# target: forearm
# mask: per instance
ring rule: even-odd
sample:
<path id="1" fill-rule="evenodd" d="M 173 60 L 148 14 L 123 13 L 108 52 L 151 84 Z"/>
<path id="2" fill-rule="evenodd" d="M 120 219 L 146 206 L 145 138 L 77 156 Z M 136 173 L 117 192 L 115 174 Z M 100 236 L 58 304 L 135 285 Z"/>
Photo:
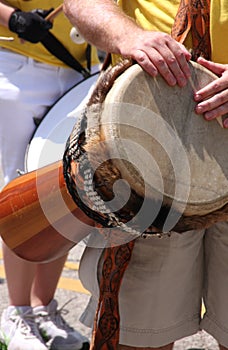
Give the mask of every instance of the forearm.
<path id="1" fill-rule="evenodd" d="M 9 19 L 12 13 L 15 9 L 14 8 L 7 5 L 5 1 L 0 1 L 0 25 L 2 25 L 6 27 L 8 27 L 8 25 Z"/>
<path id="2" fill-rule="evenodd" d="M 188 79 L 191 74 L 188 62 L 191 56 L 185 47 L 173 39 L 169 34 L 160 32 L 145 30 L 140 27 L 118 7 L 113 0 L 64 0 L 64 12 L 71 22 L 73 26 L 77 27 L 79 31 L 86 40 L 104 51 L 111 53 L 119 54 L 124 57 L 130 57 L 141 65 L 143 69 L 153 76 L 156 76 L 159 72 L 164 78 L 170 86 L 178 84 L 180 87 L 186 85 Z"/>
<path id="3" fill-rule="evenodd" d="M 136 36 L 137 31 L 142 32 L 142 29 L 138 27 L 132 19 L 125 15 L 119 7 L 111 0 L 64 0 L 64 12 L 71 22 L 73 26 L 77 27 L 79 31 L 86 40 L 96 46 L 100 49 L 108 52 L 122 54 L 122 47 L 124 47 L 124 39 L 129 38 L 133 32 Z"/>

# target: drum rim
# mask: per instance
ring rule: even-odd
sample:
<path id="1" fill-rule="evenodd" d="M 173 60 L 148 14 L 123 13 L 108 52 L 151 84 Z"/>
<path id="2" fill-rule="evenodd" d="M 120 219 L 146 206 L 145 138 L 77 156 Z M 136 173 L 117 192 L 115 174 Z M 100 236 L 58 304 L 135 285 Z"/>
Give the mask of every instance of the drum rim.
<path id="1" fill-rule="evenodd" d="M 55 105 L 66 95 L 72 90 L 82 83 L 97 75 L 99 75 L 99 71 L 92 73 L 91 75 L 81 80 L 74 85 L 66 91 L 54 102 L 52 106 L 48 108 L 48 109 L 40 120 L 39 124 L 38 124 L 33 133 L 29 142 L 29 145 L 35 135 L 38 129 L 42 122 Z"/>
<path id="2" fill-rule="evenodd" d="M 100 72 L 101 71 L 97 70 L 89 76 L 85 78 L 84 78 L 76 83 L 62 94 L 48 109 L 42 117 L 38 125 L 37 126 L 34 120 L 34 125 L 36 126 L 27 146 L 25 151 L 24 160 L 24 169 L 22 172 L 26 173 L 31 171 L 32 170 L 28 170 L 28 154 L 30 149 L 31 143 L 40 127 L 42 123 L 51 111 L 64 97 L 65 96 L 77 87 L 83 83 L 97 76 L 98 77 Z"/>
<path id="3" fill-rule="evenodd" d="M 195 211 L 195 206 L 197 209 L 199 204 L 202 204 L 207 207 L 205 208 L 205 212 L 208 213 L 215 210 L 214 205 L 216 202 L 218 206 L 216 209 L 223 206 L 225 201 L 227 203 L 227 195 L 217 194 L 217 198 L 203 201 L 197 200 L 190 200 L 187 202 L 188 212 Z M 138 64 L 134 64 L 120 75 L 115 81 L 113 85 L 113 90 L 121 92 L 124 84 L 123 82 L 128 80 L 129 76 L 132 75 L 133 77 L 137 76 L 143 72 L 143 69 Z M 214 73 L 210 71 L 196 62 L 190 61 L 193 71 L 196 69 L 198 72 L 202 72 L 203 75 L 205 72 L 209 79 L 215 79 L 218 77 Z M 175 200 L 179 207 L 186 203 L 178 199 L 173 198 L 173 197 L 166 194 L 166 198 L 171 201 Z M 106 104 L 110 104 L 109 98 L 104 99 L 104 105 L 100 116 L 102 120 L 104 108 Z M 112 95 L 112 90 L 111 88 L 106 97 Z M 123 84 L 117 85 L 119 79 Z M 110 102 L 114 102 L 112 101 L 113 95 Z M 109 115 L 111 113 L 106 113 Z M 189 83 L 192 85 L 192 82 Z M 120 101 L 122 101 L 121 99 L 120 97 Z M 115 92 L 114 95 L 115 97 Z"/>

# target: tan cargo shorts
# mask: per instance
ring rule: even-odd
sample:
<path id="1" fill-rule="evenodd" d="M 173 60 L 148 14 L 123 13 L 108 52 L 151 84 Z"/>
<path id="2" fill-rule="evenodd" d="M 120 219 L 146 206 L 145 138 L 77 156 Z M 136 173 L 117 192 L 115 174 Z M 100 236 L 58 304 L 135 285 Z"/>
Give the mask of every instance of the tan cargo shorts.
<path id="1" fill-rule="evenodd" d="M 173 232 L 170 237 L 159 238 L 155 237 L 137 239 L 135 245 L 130 263 L 125 273 L 119 294 L 121 326 L 120 333 L 120 343 L 131 346 L 142 347 L 159 347 L 195 333 L 200 329 L 204 329 L 222 344 L 228 348 L 228 223 L 220 223 L 205 231 L 191 231 L 180 234 Z M 80 277 L 83 284 L 92 294 L 91 298 L 86 309 L 81 317 L 81 321 L 88 326 L 92 327 L 99 294 L 98 289 L 98 277 L 101 270 L 102 260 L 102 249 L 86 248 L 80 264 Z M 206 313 L 202 314 L 202 299 L 206 308 Z"/>

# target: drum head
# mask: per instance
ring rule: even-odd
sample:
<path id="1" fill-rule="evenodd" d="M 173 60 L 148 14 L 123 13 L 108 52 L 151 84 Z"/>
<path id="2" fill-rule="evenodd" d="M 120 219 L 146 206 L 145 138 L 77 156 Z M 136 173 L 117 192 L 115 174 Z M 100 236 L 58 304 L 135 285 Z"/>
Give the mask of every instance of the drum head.
<path id="1" fill-rule="evenodd" d="M 153 197 L 157 195 L 164 199 L 164 203 L 168 205 L 173 204 L 178 211 L 184 212 L 184 215 L 204 215 L 221 207 L 228 201 L 228 142 L 227 131 L 220 126 L 217 121 L 206 122 L 203 117 L 194 113 L 195 103 L 193 99 L 193 91 L 199 89 L 214 80 L 216 76 L 193 61 L 190 65 L 192 73 L 192 79 L 185 88 L 168 86 L 161 76 L 153 78 L 143 71 L 139 65 L 134 65 L 128 69 L 115 81 L 114 85 L 106 97 L 101 117 L 102 139 L 111 145 L 109 149 L 111 158 L 116 166 L 120 169 L 123 178 L 127 180 L 133 190 L 142 196 Z"/>
<path id="2" fill-rule="evenodd" d="M 36 130 L 27 150 L 25 158 L 25 171 L 28 172 L 32 171 L 62 159 L 65 148 L 65 144 L 78 117 L 82 111 L 88 99 L 90 91 L 92 88 L 98 77 L 99 71 L 91 76 L 89 78 L 78 83 L 59 99 L 48 112 Z"/>

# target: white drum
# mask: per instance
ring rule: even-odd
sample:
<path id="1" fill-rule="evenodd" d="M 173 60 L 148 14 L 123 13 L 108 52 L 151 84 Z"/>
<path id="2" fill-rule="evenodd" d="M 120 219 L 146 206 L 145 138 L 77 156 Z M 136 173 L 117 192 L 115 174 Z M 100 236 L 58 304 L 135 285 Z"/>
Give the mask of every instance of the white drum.
<path id="1" fill-rule="evenodd" d="M 76 121 L 87 101 L 93 86 L 97 79 L 99 72 L 96 72 L 88 78 L 78 83 L 62 96 L 51 108 L 45 116 L 36 130 L 27 149 L 25 160 L 25 171 L 28 172 L 32 171 L 62 159 L 66 142 Z"/>

